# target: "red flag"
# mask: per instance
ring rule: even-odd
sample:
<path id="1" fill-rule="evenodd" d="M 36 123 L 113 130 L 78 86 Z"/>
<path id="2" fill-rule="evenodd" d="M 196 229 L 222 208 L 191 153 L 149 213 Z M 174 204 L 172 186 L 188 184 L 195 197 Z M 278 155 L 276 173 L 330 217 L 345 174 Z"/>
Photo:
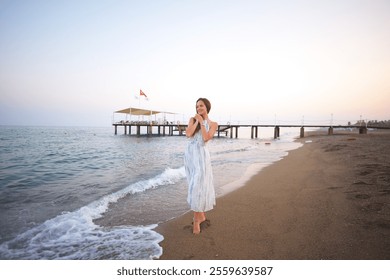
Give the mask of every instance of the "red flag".
<path id="1" fill-rule="evenodd" d="M 145 96 L 143 97 L 148 98 L 146 94 L 140 89 L 140 96 Z"/>

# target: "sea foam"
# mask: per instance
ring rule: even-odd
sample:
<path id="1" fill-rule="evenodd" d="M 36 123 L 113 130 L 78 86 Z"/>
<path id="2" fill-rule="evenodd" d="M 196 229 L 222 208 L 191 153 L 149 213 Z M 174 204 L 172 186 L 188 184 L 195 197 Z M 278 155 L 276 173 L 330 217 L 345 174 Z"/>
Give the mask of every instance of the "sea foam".
<path id="1" fill-rule="evenodd" d="M 163 172 L 155 177 L 137 182 L 117 192 L 105 196 L 73 212 L 65 212 L 27 231 L 20 234 L 15 238 L 0 245 L 0 258 L 5 259 L 151 259 L 159 257 L 162 253 L 162 249 L 158 243 L 162 241 L 164 237 L 152 230 L 158 225 L 136 226 L 102 227 L 94 224 L 93 220 L 99 218 L 108 208 L 110 203 L 114 203 L 125 196 L 147 191 L 147 190 L 173 184 L 185 177 L 184 167 L 176 169 L 168 168 Z"/>

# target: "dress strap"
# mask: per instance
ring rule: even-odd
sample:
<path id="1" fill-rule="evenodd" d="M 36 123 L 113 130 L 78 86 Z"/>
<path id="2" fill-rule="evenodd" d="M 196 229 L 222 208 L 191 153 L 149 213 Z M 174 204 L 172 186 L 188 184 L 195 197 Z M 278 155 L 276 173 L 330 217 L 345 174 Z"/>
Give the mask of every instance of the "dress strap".
<path id="1" fill-rule="evenodd" d="M 204 120 L 203 123 L 203 125 L 205 125 L 207 129 L 208 131 L 210 127 L 210 124 L 208 120 Z"/>

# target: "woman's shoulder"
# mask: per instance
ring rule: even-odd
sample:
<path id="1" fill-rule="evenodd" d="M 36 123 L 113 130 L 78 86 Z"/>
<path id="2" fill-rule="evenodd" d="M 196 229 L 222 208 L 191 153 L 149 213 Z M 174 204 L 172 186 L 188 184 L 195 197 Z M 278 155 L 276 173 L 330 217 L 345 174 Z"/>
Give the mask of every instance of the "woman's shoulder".
<path id="1" fill-rule="evenodd" d="M 218 123 L 213 121 L 209 119 L 210 126 L 213 126 L 218 127 Z"/>

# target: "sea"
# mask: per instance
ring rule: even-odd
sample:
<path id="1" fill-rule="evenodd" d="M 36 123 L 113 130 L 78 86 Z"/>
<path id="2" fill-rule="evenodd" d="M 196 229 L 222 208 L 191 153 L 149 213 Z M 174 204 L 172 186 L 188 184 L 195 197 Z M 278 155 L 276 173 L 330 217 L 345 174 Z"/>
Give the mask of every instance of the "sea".
<path id="1" fill-rule="evenodd" d="M 112 127 L 44 127 L 0 126 L 0 259 L 26 260 L 43 259 L 97 260 L 112 259 L 133 260 L 158 259 L 164 251 L 159 244 L 165 237 L 155 231 L 159 224 L 189 212 L 186 200 L 187 186 L 183 162 L 184 152 L 188 139 L 184 136 L 145 136 L 123 135 L 119 128 L 116 136 Z M 299 129 L 281 129 L 280 139 L 273 139 L 273 128 L 259 128 L 259 138 L 250 139 L 250 131 L 241 127 L 238 138 L 216 137 L 207 144 L 211 155 L 216 195 L 220 197 L 233 190 L 242 186 L 245 181 L 265 167 L 285 157 L 289 152 L 303 145 L 294 141 L 299 135 Z"/>

